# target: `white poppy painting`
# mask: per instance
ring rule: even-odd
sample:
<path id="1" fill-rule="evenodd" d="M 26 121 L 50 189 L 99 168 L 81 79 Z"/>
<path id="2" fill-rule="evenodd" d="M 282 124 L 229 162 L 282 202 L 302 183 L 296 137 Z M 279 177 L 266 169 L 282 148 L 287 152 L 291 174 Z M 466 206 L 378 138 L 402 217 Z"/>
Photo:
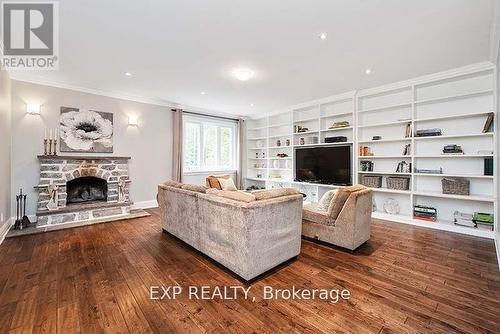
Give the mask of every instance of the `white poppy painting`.
<path id="1" fill-rule="evenodd" d="M 66 107 L 61 107 L 60 128 L 60 152 L 76 152 L 109 153 L 113 152 L 113 113 Z"/>

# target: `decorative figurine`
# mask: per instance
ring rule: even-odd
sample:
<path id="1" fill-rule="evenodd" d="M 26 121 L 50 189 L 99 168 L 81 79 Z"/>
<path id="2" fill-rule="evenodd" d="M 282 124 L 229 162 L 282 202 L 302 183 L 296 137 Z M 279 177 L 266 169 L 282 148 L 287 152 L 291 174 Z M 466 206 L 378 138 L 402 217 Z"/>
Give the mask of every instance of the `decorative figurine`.
<path id="1" fill-rule="evenodd" d="M 54 184 L 50 184 L 48 187 L 48 191 L 50 198 L 48 203 L 46 206 L 48 210 L 57 210 L 58 208 L 58 186 Z"/>

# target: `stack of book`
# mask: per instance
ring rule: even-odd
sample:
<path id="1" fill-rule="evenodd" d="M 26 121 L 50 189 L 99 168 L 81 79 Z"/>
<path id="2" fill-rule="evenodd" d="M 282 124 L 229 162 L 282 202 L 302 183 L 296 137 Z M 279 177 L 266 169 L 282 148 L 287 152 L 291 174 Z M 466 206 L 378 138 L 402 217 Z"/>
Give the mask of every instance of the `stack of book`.
<path id="1" fill-rule="evenodd" d="M 347 121 L 342 121 L 338 122 L 334 122 L 329 128 L 330 129 L 336 129 L 340 128 L 349 127 L 350 125 L 351 124 Z"/>
<path id="2" fill-rule="evenodd" d="M 413 216 L 414 218 L 433 222 L 437 220 L 437 211 L 435 208 L 431 207 L 423 206 L 419 205 L 415 205 L 413 211 Z"/>
<path id="3" fill-rule="evenodd" d="M 475 224 L 476 224 L 478 228 L 486 230 L 493 231 L 494 219 L 494 215 L 492 214 L 485 213 L 475 212 L 473 216 L 473 220 Z"/>
<path id="4" fill-rule="evenodd" d="M 416 137 L 422 137 L 437 136 L 441 136 L 442 134 L 442 133 L 441 129 L 437 128 L 432 128 L 434 129 L 427 129 L 417 130 L 416 133 Z"/>
<path id="5" fill-rule="evenodd" d="M 462 154 L 464 153 L 461 147 L 461 146 L 454 144 L 450 144 L 452 145 L 448 145 L 444 146 L 443 150 L 443 154 Z"/>
<path id="6" fill-rule="evenodd" d="M 463 213 L 455 210 L 454 215 L 454 224 L 462 226 L 473 227 L 477 227 L 477 226 L 473 219 L 473 215 L 471 214 Z"/>

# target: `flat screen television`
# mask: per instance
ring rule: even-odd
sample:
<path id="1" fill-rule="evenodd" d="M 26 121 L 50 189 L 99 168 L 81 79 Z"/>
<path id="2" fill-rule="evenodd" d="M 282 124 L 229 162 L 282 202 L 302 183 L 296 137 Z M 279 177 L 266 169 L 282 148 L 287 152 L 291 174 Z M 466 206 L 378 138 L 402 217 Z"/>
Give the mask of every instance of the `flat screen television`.
<path id="1" fill-rule="evenodd" d="M 351 173 L 352 149 L 350 145 L 341 145 L 343 146 L 321 147 L 297 148 L 295 151 L 295 181 L 339 185 L 352 185 Z"/>

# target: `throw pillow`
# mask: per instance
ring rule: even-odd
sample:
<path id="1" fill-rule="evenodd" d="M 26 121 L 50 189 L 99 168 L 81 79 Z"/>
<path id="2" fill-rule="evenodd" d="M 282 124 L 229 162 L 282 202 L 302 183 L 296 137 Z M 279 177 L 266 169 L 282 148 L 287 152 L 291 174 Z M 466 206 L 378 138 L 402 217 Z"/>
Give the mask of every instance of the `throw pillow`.
<path id="1" fill-rule="evenodd" d="M 219 179 L 227 179 L 231 177 L 228 175 L 211 175 L 206 178 L 206 184 L 208 188 L 213 188 L 217 189 L 222 190 L 221 185 L 220 187 Z"/>
<path id="2" fill-rule="evenodd" d="M 323 211 L 326 212 L 327 211 L 334 196 L 337 190 L 330 190 L 323 195 L 318 204 L 317 210 L 318 209 L 319 211 Z"/>
<path id="3" fill-rule="evenodd" d="M 232 179 L 233 178 L 224 179 L 226 178 L 220 178 L 216 179 L 218 180 L 222 190 L 232 191 L 236 191 L 237 189 Z"/>

